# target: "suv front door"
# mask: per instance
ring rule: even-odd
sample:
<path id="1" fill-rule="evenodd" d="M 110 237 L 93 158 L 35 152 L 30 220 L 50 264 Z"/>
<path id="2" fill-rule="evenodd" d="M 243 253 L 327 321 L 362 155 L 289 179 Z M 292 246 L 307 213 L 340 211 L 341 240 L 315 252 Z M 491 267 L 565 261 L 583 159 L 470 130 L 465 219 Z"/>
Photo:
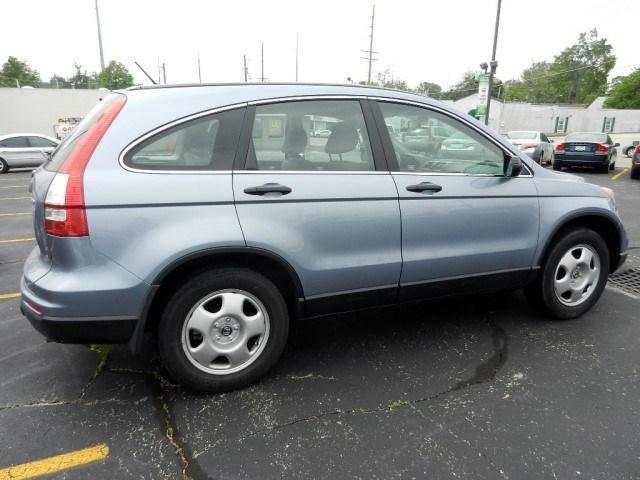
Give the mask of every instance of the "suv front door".
<path id="1" fill-rule="evenodd" d="M 530 273 L 538 238 L 539 208 L 536 189 L 530 172 L 524 168 L 520 177 L 508 178 L 503 175 L 505 150 L 483 133 L 445 112 L 423 106 L 381 101 L 373 104 L 373 111 L 379 127 L 386 156 L 398 189 L 402 218 L 402 245 L 403 265 L 400 283 L 400 299 L 405 300 L 423 297 L 482 291 L 521 286 Z M 402 134 L 420 128 L 428 132 L 420 152 L 405 146 Z"/>
<path id="2" fill-rule="evenodd" d="M 401 267 L 401 229 L 396 186 L 385 165 L 379 138 L 373 133 L 375 126 L 366 102 L 355 99 L 324 99 L 299 101 L 282 101 L 250 107 L 248 113 L 253 116 L 250 136 L 246 131 L 247 159 L 233 174 L 234 195 L 240 223 L 248 246 L 267 250 L 285 259 L 298 273 L 305 295 L 305 309 L 309 316 L 380 304 L 393 303 L 396 299 Z M 328 135 L 310 135 L 319 131 L 330 131 Z"/>

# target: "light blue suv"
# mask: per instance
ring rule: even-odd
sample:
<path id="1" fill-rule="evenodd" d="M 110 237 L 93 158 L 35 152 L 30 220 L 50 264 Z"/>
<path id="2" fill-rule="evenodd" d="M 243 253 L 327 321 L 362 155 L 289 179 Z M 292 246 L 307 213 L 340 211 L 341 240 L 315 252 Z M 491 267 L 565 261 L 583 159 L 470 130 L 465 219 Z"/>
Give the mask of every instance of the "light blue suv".
<path id="1" fill-rule="evenodd" d="M 108 95 L 32 177 L 37 245 L 24 266 L 21 309 L 36 329 L 54 341 L 74 343 L 128 343 L 138 352 L 144 335 L 154 333 L 165 368 L 176 379 L 192 389 L 218 392 L 246 386 L 266 373 L 280 357 L 292 320 L 353 310 L 448 296 L 520 288 L 551 317 L 565 319 L 580 316 L 594 305 L 604 289 L 607 278 L 626 258 L 627 239 L 612 192 L 571 175 L 546 171 L 506 141 L 466 115 L 422 96 L 375 88 L 324 85 L 248 84 L 136 88 Z"/>

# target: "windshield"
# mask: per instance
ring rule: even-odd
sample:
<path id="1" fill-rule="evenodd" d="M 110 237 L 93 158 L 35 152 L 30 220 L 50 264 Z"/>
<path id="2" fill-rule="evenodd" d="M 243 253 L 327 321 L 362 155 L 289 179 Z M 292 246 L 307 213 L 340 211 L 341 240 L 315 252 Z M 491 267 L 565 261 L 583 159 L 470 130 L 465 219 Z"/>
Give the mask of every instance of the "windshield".
<path id="1" fill-rule="evenodd" d="M 565 142 L 576 142 L 599 143 L 606 143 L 607 139 L 606 134 L 596 133 L 573 133 L 566 136 Z"/>
<path id="2" fill-rule="evenodd" d="M 529 131 L 511 131 L 513 132 L 508 132 L 507 137 L 507 138 L 514 139 L 533 140 L 537 138 L 537 132 Z"/>

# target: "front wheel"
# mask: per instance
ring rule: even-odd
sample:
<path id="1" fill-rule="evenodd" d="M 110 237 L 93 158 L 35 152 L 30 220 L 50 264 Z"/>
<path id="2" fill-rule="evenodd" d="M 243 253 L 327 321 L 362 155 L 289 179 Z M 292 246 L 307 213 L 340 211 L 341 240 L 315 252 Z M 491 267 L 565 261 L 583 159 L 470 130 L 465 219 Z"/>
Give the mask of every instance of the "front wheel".
<path id="1" fill-rule="evenodd" d="M 269 280 L 256 272 L 241 268 L 224 268 L 198 274 L 178 288 L 171 297 L 161 317 L 158 332 L 158 346 L 163 365 L 172 377 L 192 390 L 215 393 L 245 387 L 262 377 L 276 362 L 284 349 L 289 329 L 289 318 L 286 304 L 278 288 Z"/>
<path id="2" fill-rule="evenodd" d="M 607 280 L 609 269 L 609 250 L 603 238 L 597 233 L 588 229 L 569 230 L 552 248 L 547 257 L 535 282 L 524 290 L 528 298 L 555 319 L 569 319 L 579 317 L 590 309 L 599 299 L 604 289 Z"/>
<path id="3" fill-rule="evenodd" d="M 8 163 L 7 165 L 6 161 L 1 158 L 0 159 L 0 174 L 3 174 L 8 172 L 9 170 Z"/>

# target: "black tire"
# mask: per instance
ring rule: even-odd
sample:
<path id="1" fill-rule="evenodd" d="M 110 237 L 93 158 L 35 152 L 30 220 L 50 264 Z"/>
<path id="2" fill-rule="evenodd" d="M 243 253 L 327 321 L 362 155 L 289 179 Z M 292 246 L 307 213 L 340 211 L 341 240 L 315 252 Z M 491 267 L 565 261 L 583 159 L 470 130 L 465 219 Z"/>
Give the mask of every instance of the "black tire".
<path id="1" fill-rule="evenodd" d="M 558 171 L 560 171 L 562 168 L 562 164 L 558 161 L 557 160 L 553 162 L 553 170 Z"/>
<path id="2" fill-rule="evenodd" d="M 634 151 L 636 147 L 630 146 L 632 147 L 627 148 L 624 153 L 625 153 L 625 156 L 630 157 L 632 157 Z"/>
<path id="3" fill-rule="evenodd" d="M 630 172 L 630 178 L 633 179 L 640 179 L 640 168 L 632 168 Z"/>
<path id="4" fill-rule="evenodd" d="M 610 167 L 609 163 L 605 165 L 603 165 L 597 168 L 597 170 L 599 173 L 603 173 L 608 174 Z"/>
<path id="5" fill-rule="evenodd" d="M 162 314 L 158 328 L 158 347 L 162 363 L 171 377 L 191 390 L 212 393 L 218 393 L 246 387 L 265 375 L 279 359 L 285 346 L 289 330 L 289 318 L 287 306 L 282 295 L 276 286 L 264 276 L 245 268 L 221 268 L 216 270 L 202 272 L 184 283 L 170 298 Z M 192 309 L 211 293 L 228 290 L 245 292 L 255 297 L 264 307 L 268 315 L 269 333 L 265 344 L 252 362 L 237 372 L 225 374 L 208 372 L 196 367 L 186 352 L 182 342 L 183 328 Z"/>
<path id="6" fill-rule="evenodd" d="M 8 172 L 9 171 L 9 167 L 5 160 L 1 158 L 0 159 L 0 174 L 3 174 Z"/>
<path id="7" fill-rule="evenodd" d="M 609 272 L 610 259 L 608 247 L 602 237 L 597 233 L 589 229 L 582 228 L 569 230 L 563 233 L 551 248 L 543 264 L 536 280 L 530 285 L 525 288 L 525 294 L 529 301 L 541 309 L 553 319 L 564 320 L 579 317 L 589 310 L 599 299 L 606 284 Z M 591 247 L 598 255 L 600 263 L 596 286 L 588 297 L 580 304 L 573 306 L 566 305 L 559 300 L 554 289 L 556 270 L 562 257 L 573 247 L 577 247 L 581 244 Z"/>
<path id="8" fill-rule="evenodd" d="M 615 162 L 614 162 L 609 165 L 609 169 L 610 171 L 614 171 L 615 169 Z"/>

